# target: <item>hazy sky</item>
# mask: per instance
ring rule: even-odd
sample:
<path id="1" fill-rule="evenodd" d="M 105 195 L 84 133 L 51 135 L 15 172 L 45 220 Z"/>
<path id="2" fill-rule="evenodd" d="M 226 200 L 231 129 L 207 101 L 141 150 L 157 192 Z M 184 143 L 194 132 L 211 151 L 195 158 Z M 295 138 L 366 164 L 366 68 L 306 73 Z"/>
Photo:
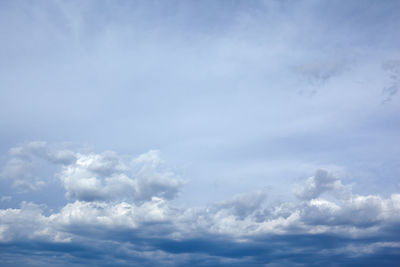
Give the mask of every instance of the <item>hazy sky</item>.
<path id="1" fill-rule="evenodd" d="M 341 265 L 373 264 L 390 266 L 400 261 L 400 96 L 400 1 L 272 1 L 9 1 L 0 2 L 0 266 L 46 265 L 235 266 Z"/>

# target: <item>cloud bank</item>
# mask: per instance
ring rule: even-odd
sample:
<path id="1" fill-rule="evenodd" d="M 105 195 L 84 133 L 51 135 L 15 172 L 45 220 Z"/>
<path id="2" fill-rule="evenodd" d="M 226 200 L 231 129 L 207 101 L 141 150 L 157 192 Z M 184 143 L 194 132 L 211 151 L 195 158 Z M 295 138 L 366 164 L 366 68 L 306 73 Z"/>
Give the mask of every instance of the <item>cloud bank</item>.
<path id="1" fill-rule="evenodd" d="M 83 153 L 64 148 L 56 148 L 43 142 L 32 142 L 10 149 L 10 160 L 5 163 L 4 169 L 8 170 L 17 158 L 23 167 L 39 158 L 59 167 L 54 174 L 64 188 L 68 202 L 58 210 L 51 210 L 44 204 L 24 202 L 17 208 L 0 209 L 0 244 L 2 248 L 0 258 L 3 265 L 62 265 L 68 263 L 73 265 L 128 266 L 134 264 L 153 266 L 160 265 L 172 266 L 191 265 L 196 266 L 211 265 L 218 266 L 297 265 L 319 266 L 334 263 L 338 265 L 369 264 L 374 262 L 389 266 L 399 261 L 400 241 L 399 229 L 400 223 L 400 194 L 393 194 L 387 198 L 376 195 L 359 195 L 352 192 L 352 186 L 343 184 L 339 177 L 326 170 L 318 170 L 295 189 L 296 201 L 276 201 L 269 198 L 267 192 L 260 191 L 244 193 L 226 200 L 198 207 L 185 207 L 170 202 L 180 190 L 183 183 L 172 171 L 161 168 L 163 162 L 158 151 L 153 150 L 136 157 L 122 156 L 112 151 Z M 20 167 L 19 172 L 3 172 L 3 177 L 7 177 L 15 187 L 21 179 L 30 185 L 38 178 L 20 175 L 25 169 Z M 36 191 L 41 188 L 29 188 Z"/>

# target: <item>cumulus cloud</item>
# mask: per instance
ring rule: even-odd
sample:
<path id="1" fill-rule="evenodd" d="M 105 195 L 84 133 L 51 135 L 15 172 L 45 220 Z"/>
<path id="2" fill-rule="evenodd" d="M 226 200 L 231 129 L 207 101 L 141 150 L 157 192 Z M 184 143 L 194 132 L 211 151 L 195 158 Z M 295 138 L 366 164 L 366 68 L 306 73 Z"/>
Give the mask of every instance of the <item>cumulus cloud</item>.
<path id="1" fill-rule="evenodd" d="M 11 179 L 13 182 L 13 186 L 23 191 L 36 190 L 43 186 L 45 182 L 36 177 L 32 176 L 32 168 L 33 170 L 32 164 L 30 160 L 23 159 L 16 157 L 8 160 L 1 173 L 0 177 L 3 179 Z"/>
<path id="2" fill-rule="evenodd" d="M 318 197 L 322 194 L 326 192 L 333 192 L 338 193 L 344 196 L 348 195 L 350 188 L 349 186 L 345 186 L 341 183 L 340 179 L 336 177 L 331 173 L 329 173 L 325 170 L 320 169 L 316 171 L 315 175 L 307 179 L 305 183 L 299 187 L 297 189 L 295 193 L 298 198 L 303 199 L 313 199 Z"/>
<path id="3" fill-rule="evenodd" d="M 53 214 L 48 218 L 56 225 L 73 229 L 73 227 L 97 226 L 102 227 L 109 227 L 112 229 L 123 228 L 136 229 L 145 224 L 161 223 L 171 219 L 169 208 L 164 200 L 160 198 L 155 197 L 141 204 L 136 204 L 124 202 L 91 202 L 77 201 L 68 204 L 61 209 L 59 213 Z"/>
<path id="4" fill-rule="evenodd" d="M 153 150 L 135 157 L 119 155 L 111 150 L 100 153 L 81 153 L 55 145 L 49 145 L 44 142 L 31 142 L 10 149 L 10 158 L 6 163 L 1 174 L 2 179 L 12 179 L 14 187 L 27 191 L 32 190 L 38 190 L 46 184 L 47 180 L 41 178 L 41 169 L 57 166 L 59 170 L 57 176 L 66 191 L 67 198 L 85 201 L 103 200 L 140 201 L 150 200 L 154 197 L 160 197 L 164 199 L 173 199 L 179 192 L 184 182 L 171 170 L 163 166 L 159 151 Z"/>
<path id="5" fill-rule="evenodd" d="M 18 189 L 23 191 L 40 190 L 47 182 L 40 174 L 40 169 L 49 163 L 56 164 L 70 164 L 76 160 L 74 153 L 71 151 L 62 147 L 48 145 L 46 142 L 40 141 L 33 141 L 35 142 L 30 142 L 14 147 L 9 150 L 9 155 L 10 157 L 3 168 L 0 174 L 0 178 L 7 180 L 12 180 L 13 186 Z"/>
<path id="6" fill-rule="evenodd" d="M 10 156 L 27 160 L 33 160 L 36 156 L 36 158 L 40 158 L 59 164 L 68 164 L 74 162 L 76 159 L 74 154 L 72 151 L 65 148 L 61 145 L 50 145 L 43 141 L 32 141 L 34 142 L 29 142 L 22 145 L 11 148 L 9 151 Z"/>
<path id="7" fill-rule="evenodd" d="M 6 209 L 0 210 L 1 223 L 0 226 L 1 231 L 0 234 L 0 242 L 17 241 L 25 241 L 33 240 L 40 241 L 63 242 L 69 242 L 68 234 L 65 234 L 56 230 L 57 228 L 50 224 L 51 218 L 44 215 L 43 206 L 27 202 L 22 202 L 19 209 Z"/>
<path id="8" fill-rule="evenodd" d="M 135 158 L 128 158 L 128 162 L 113 152 L 107 151 L 99 154 L 77 154 L 77 159 L 74 163 L 62 167 L 59 176 L 67 192 L 67 197 L 73 199 L 88 201 L 99 200 L 121 199 L 139 201 L 149 200 L 155 196 L 170 199 L 174 198 L 178 193 L 183 182 L 172 172 L 161 167 L 161 160 L 157 151 L 150 151 Z"/>
<path id="9" fill-rule="evenodd" d="M 184 181 L 168 168 L 156 149 L 137 156 L 120 155 L 112 151 L 106 151 L 99 153 L 85 152 L 43 142 L 31 142 L 9 150 L 10 159 L 6 163 L 1 175 L 13 180 L 14 186 L 20 187 L 22 183 L 28 184 L 30 189 L 37 189 L 34 184 L 42 181 L 32 171 L 47 164 L 55 167 L 53 175 L 62 185 L 65 190 L 67 199 L 71 201 L 58 210 L 51 210 L 43 205 L 23 201 L 20 207 L 0 210 L 0 241 L 6 251 L 13 253 L 12 247 L 36 243 L 42 244 L 39 250 L 55 245 L 64 244 L 84 250 L 97 247 L 96 253 L 109 253 L 102 250 L 110 241 L 115 248 L 127 252 L 112 256 L 111 262 L 117 260 L 129 265 L 128 254 L 139 261 L 165 265 L 214 263 L 212 265 L 262 263 L 292 264 L 302 262 L 301 256 L 307 251 L 313 251 L 321 257 L 351 257 L 360 259 L 389 248 L 393 251 L 397 251 L 400 240 L 396 229 L 400 223 L 400 194 L 394 194 L 387 198 L 376 195 L 357 195 L 352 192 L 352 187 L 343 183 L 338 175 L 323 169 L 318 170 L 295 189 L 296 201 L 270 202 L 265 191 L 257 191 L 237 195 L 229 199 L 200 207 L 181 207 L 172 205 L 168 200 L 177 196 Z M 281 260 L 289 255 L 277 248 L 283 245 L 288 247 L 293 258 L 285 263 Z M 82 256 L 67 251 L 61 246 L 59 251 L 82 261 Z M 3 204 L 9 201 L 10 197 L 2 197 Z M 266 250 L 271 257 L 267 261 L 265 256 Z M 336 245 L 326 245 L 333 241 Z M 200 262 L 193 263 L 194 258 Z M 34 247 L 27 250 L 35 251 Z"/>
<path id="10" fill-rule="evenodd" d="M 267 197 L 267 193 L 260 191 L 250 193 L 237 195 L 231 199 L 218 203 L 214 206 L 221 210 L 229 210 L 232 214 L 241 219 L 243 219 L 256 211 L 260 209 L 260 207 L 264 204 Z"/>
<path id="11" fill-rule="evenodd" d="M 1 148 L 20 142 L 0 159 L 0 266 L 269 266 L 394 265 L 400 262 L 399 195 L 394 185 L 400 172 L 398 134 L 399 53 L 400 1 L 264 1 L 72 1 L 4 1 L 0 4 L 1 52 L 0 106 Z M 84 149 L 68 144 L 54 144 L 43 142 L 22 142 L 38 136 L 52 140 L 69 140 L 114 148 L 110 151 Z M 157 150 L 146 151 L 151 147 L 158 147 L 193 179 L 187 189 L 177 171 L 168 167 Z M 361 185 L 351 184 L 328 169 L 342 169 L 354 174 L 353 181 L 362 180 Z M 291 181 L 306 173 L 304 180 L 290 196 Z M 264 186 L 275 188 L 279 199 L 261 190 Z M 119 152 L 140 151 L 144 154 L 126 155 Z M 380 65 L 386 59 L 393 59 Z"/>
<path id="12" fill-rule="evenodd" d="M 0 210 L 0 235 L 3 248 L 8 251 L 27 242 L 41 242 L 40 250 L 51 245 L 64 244 L 84 250 L 94 246 L 101 250 L 91 253 L 104 253 L 111 256 L 107 262 L 119 261 L 123 265 L 133 264 L 135 258 L 154 264 L 175 265 L 203 265 L 207 263 L 212 265 L 275 264 L 310 264 L 302 255 L 312 252 L 318 260 L 316 264 L 322 264 L 338 258 L 350 258 L 362 261 L 373 255 L 394 256 L 400 244 L 397 228 L 400 224 L 400 194 L 394 194 L 387 198 L 374 195 L 356 195 L 337 177 L 324 170 L 317 170 L 315 175 L 305 180 L 301 191 L 296 193 L 301 201 L 269 202 L 266 193 L 261 191 L 237 195 L 230 199 L 201 207 L 184 208 L 172 205 L 162 193 L 161 187 L 152 188 L 153 182 L 145 182 L 150 177 L 142 174 L 154 173 L 162 161 L 155 150 L 124 162 L 115 152 L 84 154 L 76 153 L 76 163 L 63 166 L 59 176 L 69 180 L 65 189 L 78 200 L 67 204 L 58 211 L 46 211 L 46 207 L 30 203 L 22 203 L 21 208 Z M 141 197 L 132 198 L 139 201 L 127 202 L 115 197 L 110 197 L 110 192 L 125 194 L 118 184 Z M 325 192 L 347 191 L 346 198 L 341 194 L 333 194 L 333 199 L 323 198 Z M 123 250 L 127 253 L 113 254 L 103 249 L 111 243 L 115 250 Z M 135 179 L 140 179 L 152 189 L 140 194 L 141 187 Z M 129 164 L 136 166 L 134 179 L 127 174 L 132 170 Z M 68 250 L 63 252 L 79 260 L 84 259 Z M 98 194 L 89 201 L 85 197 Z"/>

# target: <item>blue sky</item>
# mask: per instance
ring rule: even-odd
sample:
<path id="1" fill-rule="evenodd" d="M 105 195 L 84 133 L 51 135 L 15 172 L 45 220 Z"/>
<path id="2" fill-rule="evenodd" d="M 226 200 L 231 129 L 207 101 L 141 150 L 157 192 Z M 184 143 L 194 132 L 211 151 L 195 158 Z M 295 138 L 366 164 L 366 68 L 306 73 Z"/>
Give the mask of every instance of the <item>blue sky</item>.
<path id="1" fill-rule="evenodd" d="M 328 265 L 351 266 L 368 264 L 392 266 L 400 260 L 400 180 L 400 125 L 400 38 L 398 34 L 400 6 L 399 1 L 270 1 L 1 1 L 0 6 L 0 223 L 0 264 L 6 266 L 79 266 L 83 265 L 128 266 L 253 266 Z"/>

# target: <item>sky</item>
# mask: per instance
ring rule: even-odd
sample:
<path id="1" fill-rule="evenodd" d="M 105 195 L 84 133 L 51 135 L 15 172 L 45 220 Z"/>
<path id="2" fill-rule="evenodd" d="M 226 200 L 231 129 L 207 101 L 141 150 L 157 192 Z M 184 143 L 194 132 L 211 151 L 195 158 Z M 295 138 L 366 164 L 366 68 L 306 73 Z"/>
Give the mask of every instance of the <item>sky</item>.
<path id="1" fill-rule="evenodd" d="M 305 1 L 278 0 L 130 1 L 126 0 L 50 1 L 4 0 L 0 5 L 0 266 L 364 266 L 368 265 L 393 266 L 400 261 L 400 34 L 400 2 L 395 0 Z"/>

